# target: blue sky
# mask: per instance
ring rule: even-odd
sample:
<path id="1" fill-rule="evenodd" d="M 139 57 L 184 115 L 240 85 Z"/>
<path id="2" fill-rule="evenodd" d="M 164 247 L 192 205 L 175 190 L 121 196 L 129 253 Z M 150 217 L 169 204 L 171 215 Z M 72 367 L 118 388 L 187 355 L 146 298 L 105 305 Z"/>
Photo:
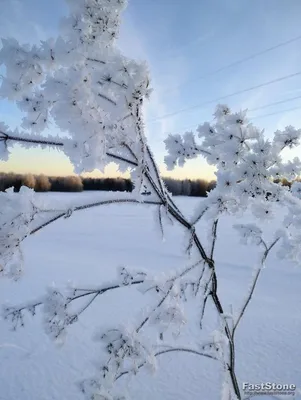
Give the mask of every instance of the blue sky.
<path id="1" fill-rule="evenodd" d="M 202 79 L 203 77 L 231 63 L 301 35 L 300 19 L 301 11 L 301 0 L 189 0 L 129 0 L 129 5 L 124 15 L 119 44 L 127 56 L 148 61 L 150 68 L 154 92 L 145 112 L 148 138 L 157 158 L 163 173 L 167 174 L 163 164 L 164 150 L 163 140 L 169 132 L 180 133 L 186 128 L 192 128 L 202 121 L 210 120 L 215 103 L 165 118 L 161 117 L 220 97 L 286 75 L 301 71 L 301 39 L 243 63 Z M 13 36 L 23 42 L 37 42 L 42 39 L 57 35 L 59 18 L 67 12 L 67 8 L 63 0 L 1 0 L 0 37 Z M 24 151 L 16 149 L 8 163 L 0 163 L 0 170 L 11 170 L 52 174 L 72 173 L 72 168 L 64 156 L 52 151 Z M 301 95 L 301 75 L 269 86 L 232 97 L 224 101 L 234 109 L 259 107 L 263 105 L 292 98 Z M 266 129 L 268 134 L 289 124 L 301 126 L 301 96 L 300 99 L 249 113 L 256 118 L 253 122 Z M 202 160 L 190 161 L 183 169 L 177 169 L 168 175 L 183 177 L 213 177 L 213 171 Z M 19 123 L 20 117 L 14 106 L 2 101 L 0 105 L 0 119 L 14 126 Z M 264 115 L 293 108 L 300 106 L 300 110 L 285 112 L 267 117 Z M 116 174 L 115 168 L 109 167 L 107 173 L 111 175 Z"/>

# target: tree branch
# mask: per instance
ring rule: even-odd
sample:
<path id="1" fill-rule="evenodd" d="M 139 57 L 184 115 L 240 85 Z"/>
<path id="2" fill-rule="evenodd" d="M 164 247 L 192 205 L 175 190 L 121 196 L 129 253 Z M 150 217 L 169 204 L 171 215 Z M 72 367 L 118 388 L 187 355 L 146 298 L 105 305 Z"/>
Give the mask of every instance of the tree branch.
<path id="1" fill-rule="evenodd" d="M 127 159 L 124 157 L 118 155 L 112 154 L 114 153 L 107 152 L 106 155 L 114 159 L 121 161 L 123 161 L 129 164 L 134 166 L 138 166 L 138 163 L 134 161 Z"/>
<path id="2" fill-rule="evenodd" d="M 220 220 L 216 219 L 213 224 L 212 230 L 213 238 L 212 245 L 211 249 L 210 258 L 213 259 L 214 249 L 215 251 L 215 246 L 217 238 L 217 231 L 218 221 Z"/>
<path id="3" fill-rule="evenodd" d="M 157 356 L 172 352 L 185 352 L 197 355 L 202 356 L 215 360 L 217 360 L 217 358 L 209 354 L 197 351 L 193 349 L 185 348 L 173 348 L 169 349 L 166 349 L 159 352 L 154 355 Z"/>
<path id="4" fill-rule="evenodd" d="M 147 201 L 147 200 L 142 203 L 137 200 L 132 198 L 127 198 L 129 199 L 116 199 L 106 200 L 75 207 L 71 210 L 72 212 L 79 211 L 92 208 L 97 207 L 104 205 L 115 204 L 121 204 L 125 203 L 140 204 L 159 205 L 163 204 L 161 202 L 151 201 Z M 39 226 L 33 229 L 30 233 L 30 235 L 31 235 L 39 231 L 53 222 L 54 222 L 63 217 L 67 217 L 66 218 L 70 216 L 70 210 L 66 210 L 66 212 L 62 212 L 58 215 L 50 219 Z"/>
<path id="5" fill-rule="evenodd" d="M 190 354 L 192 354 L 205 357 L 213 360 L 217 360 L 217 358 L 209 354 L 200 352 L 196 350 L 188 348 L 184 348 L 178 347 L 180 348 L 171 348 L 160 351 L 154 354 L 155 357 L 158 357 L 162 355 L 174 352 L 182 352 Z M 121 378 L 121 377 L 130 373 L 132 371 L 130 370 L 124 370 L 126 371 L 122 371 L 115 379 L 115 381 L 116 381 Z M 138 369 L 142 368 L 146 363 L 145 363 L 138 365 Z"/>
<path id="6" fill-rule="evenodd" d="M 74 211 L 80 210 L 107 204 L 120 203 L 127 203 L 154 204 L 158 205 L 167 203 L 168 212 L 183 226 L 187 229 L 192 230 L 192 225 L 186 220 L 178 209 L 171 200 L 170 198 L 166 198 L 160 187 L 158 187 L 152 178 L 149 170 L 146 170 L 145 174 L 151 185 L 161 200 L 161 202 L 151 202 L 145 201 L 141 203 L 134 199 L 118 200 L 112 200 L 100 202 L 74 208 Z M 198 237 L 195 232 L 192 232 L 193 241 L 201 256 L 205 262 L 213 271 L 211 281 L 212 279 L 212 290 L 210 294 L 218 313 L 222 316 L 224 313 L 217 292 L 217 280 L 214 267 L 214 263 L 212 259 L 208 257 Z M 241 397 L 234 370 L 234 342 L 233 344 L 230 328 L 225 320 L 226 328 L 226 335 L 229 341 L 231 364 L 229 367 L 231 378 L 235 392 L 239 400 L 241 399 Z M 33 234 L 51 223 L 67 215 L 67 211 L 66 213 L 61 213 L 55 217 L 36 228 L 30 233 Z M 120 156 L 108 153 L 108 156 L 126 162 L 131 165 L 137 166 L 139 162 L 132 161 Z M 49 142 L 45 140 L 35 140 L 34 143 L 43 144 L 49 144 Z M 51 145 L 63 146 L 62 142 L 51 142 Z M 32 140 L 24 138 L 23 141 L 30 143 Z M 14 137 L 12 140 L 21 141 L 20 138 Z M 151 156 L 151 154 L 148 150 L 146 155 Z M 11 139 L 7 134 L 7 140 Z M 152 157 L 151 160 L 156 165 Z M 136 127 L 138 129 L 137 124 Z"/>
<path id="7" fill-rule="evenodd" d="M 51 140 L 47 140 L 42 138 L 36 139 L 27 138 L 16 136 L 12 136 L 0 131 L 1 136 L 0 137 L 0 141 L 9 141 L 9 140 L 22 143 L 31 143 L 36 144 L 53 146 L 62 147 L 64 146 L 64 142 L 57 141 Z M 114 154 L 110 152 L 107 152 L 106 155 L 114 159 L 128 163 L 129 165 L 138 166 L 137 162 L 126 158 L 119 155 Z M 69 139 L 64 139 L 67 140 Z"/>
<path id="8" fill-rule="evenodd" d="M 218 313 L 222 317 L 224 313 L 222 306 L 217 293 L 217 279 L 215 271 L 214 261 L 208 257 L 195 231 L 192 231 L 192 226 L 183 216 L 179 210 L 169 198 L 165 196 L 165 193 L 160 185 L 160 180 L 158 180 L 158 186 L 154 181 L 148 168 L 145 172 L 146 177 L 149 181 L 152 187 L 159 197 L 162 202 L 152 202 L 150 203 L 158 205 L 167 203 L 168 212 L 183 226 L 191 231 L 194 244 L 200 253 L 201 257 L 212 271 L 211 279 L 212 287 L 210 294 Z M 225 322 L 225 332 L 229 342 L 230 360 L 230 364 L 228 367 L 234 390 L 239 400 L 241 399 L 240 392 L 235 373 L 235 353 L 234 344 L 229 326 L 226 320 Z M 84 206 L 76 207 L 74 210 L 84 209 L 106 204 L 117 203 L 124 203 L 128 202 L 135 203 L 140 203 L 136 200 L 131 199 L 125 200 L 105 201 Z M 62 213 L 51 220 L 45 223 L 31 232 L 34 233 L 56 220 L 66 215 L 68 213 Z M 114 158 L 128 163 L 137 167 L 138 163 L 131 160 L 128 160 L 123 157 L 109 153 L 108 155 Z M 157 168 L 150 151 L 146 146 L 147 153 L 156 174 L 158 174 Z M 140 130 L 141 117 L 138 112 L 137 117 L 139 121 L 136 122 L 136 128 L 139 132 L 139 136 L 143 142 Z M 44 140 L 41 144 L 48 144 Z M 62 146 L 58 142 L 57 146 Z M 146 204 L 150 202 L 144 201 Z"/>
<path id="9" fill-rule="evenodd" d="M 66 305 L 70 304 L 74 301 L 90 296 L 93 296 L 82 309 L 76 313 L 75 313 L 73 317 L 77 317 L 85 311 L 95 300 L 99 296 L 109 291 L 130 286 L 133 285 L 137 285 L 141 284 L 145 281 L 141 279 L 142 280 L 136 280 L 132 281 L 129 285 L 120 284 L 120 283 L 113 284 L 109 284 L 108 286 L 97 289 L 91 290 L 85 290 L 84 288 L 85 293 L 82 293 L 78 295 L 75 293 L 84 289 L 74 289 L 74 295 L 68 298 Z M 21 315 L 22 312 L 27 310 L 34 309 L 44 304 L 44 300 L 39 299 L 39 300 L 21 306 L 7 307 L 4 317 L 6 319 L 11 316 L 13 317 L 17 315 Z"/>
<path id="10" fill-rule="evenodd" d="M 9 135 L 1 131 L 0 130 L 0 134 L 4 136 L 0 137 L 0 140 L 5 141 L 5 142 L 9 140 L 24 143 L 30 143 L 37 144 L 54 146 L 63 147 L 65 143 L 61 142 L 55 141 L 50 140 L 25 138 L 22 137 Z"/>
<path id="11" fill-rule="evenodd" d="M 268 255 L 271 250 L 276 244 L 280 239 L 281 238 L 276 238 L 273 243 L 268 247 L 264 241 L 263 242 L 264 245 L 266 250 L 265 251 L 262 258 L 250 288 L 250 290 L 246 300 L 238 316 L 233 328 L 232 337 L 234 337 L 235 332 L 239 323 L 245 312 L 245 311 L 251 300 L 258 280 L 261 272 L 264 266 L 264 262 L 265 262 Z"/>
<path id="12" fill-rule="evenodd" d="M 229 325 L 227 321 L 223 316 L 224 315 L 224 311 L 218 296 L 217 291 L 217 280 L 214 261 L 208 257 L 203 246 L 194 230 L 192 231 L 193 224 L 192 226 L 168 201 L 168 211 L 179 223 L 192 232 L 193 241 L 199 252 L 202 258 L 212 271 L 211 280 L 212 284 L 212 288 L 210 294 L 216 309 L 218 313 L 223 320 L 225 325 L 225 333 L 228 339 L 229 343 L 230 360 L 228 366 L 228 368 L 234 390 L 238 400 L 241 400 L 241 396 L 240 391 L 235 372 L 235 348 L 234 343 Z M 146 171 L 146 175 L 157 194 L 160 193 L 160 189 L 156 185 L 154 181 L 150 177 L 149 171 Z M 164 193 L 160 197 L 164 203 Z M 217 222 L 214 230 L 216 235 Z M 214 247 L 213 245 L 212 253 L 213 255 Z"/>
<path id="13" fill-rule="evenodd" d="M 165 301 L 172 290 L 175 282 L 176 280 L 181 278 L 191 271 L 199 265 L 198 261 L 197 263 L 192 264 L 194 265 L 188 267 L 178 275 L 175 276 L 168 281 L 169 283 L 170 281 L 170 287 L 159 302 L 149 314 L 142 322 L 136 330 L 138 333 L 142 328 L 149 320 L 151 316 L 164 302 Z"/>
<path id="14" fill-rule="evenodd" d="M 203 216 L 208 209 L 210 207 L 206 207 L 198 217 L 196 218 L 195 219 L 192 223 L 193 226 L 197 224 Z"/>

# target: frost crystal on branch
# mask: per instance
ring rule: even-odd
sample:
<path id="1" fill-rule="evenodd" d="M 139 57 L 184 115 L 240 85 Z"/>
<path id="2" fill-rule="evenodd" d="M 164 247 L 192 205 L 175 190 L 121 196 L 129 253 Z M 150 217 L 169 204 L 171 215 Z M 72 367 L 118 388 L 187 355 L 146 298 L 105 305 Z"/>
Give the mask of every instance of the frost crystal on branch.
<path id="1" fill-rule="evenodd" d="M 77 172 L 85 172 L 97 169 L 102 170 L 109 161 L 106 154 L 108 150 L 125 151 L 125 146 L 131 146 L 132 150 L 138 150 L 139 144 L 144 140 L 143 121 L 139 110 L 150 93 L 147 67 L 123 56 L 115 45 L 120 23 L 120 15 L 127 2 L 120 0 L 84 1 L 68 1 L 72 14 L 64 20 L 62 35 L 55 40 L 42 42 L 40 47 L 21 46 L 13 39 L 3 40 L 3 46 L 0 52 L 0 63 L 6 66 L 6 75 L 3 79 L 0 94 L 9 99 L 16 99 L 19 107 L 26 115 L 23 120 L 23 128 L 32 132 L 41 133 L 53 122 L 73 140 L 64 140 L 63 152 L 69 157 Z"/>
<path id="2" fill-rule="evenodd" d="M 108 362 L 100 366 L 99 372 L 99 376 L 94 379 L 85 381 L 81 384 L 82 390 L 86 395 L 92 394 L 97 396 L 101 393 L 107 393 L 108 398 L 117 399 L 122 397 L 115 397 L 113 388 L 115 381 L 119 379 L 124 373 L 135 375 L 141 366 L 149 367 L 153 370 L 156 366 L 156 360 L 152 348 L 141 334 L 134 327 L 128 326 L 108 330 L 96 336 L 95 339 L 101 342 L 105 351 L 109 355 Z"/>
<path id="3" fill-rule="evenodd" d="M 165 162 L 168 168 L 171 169 L 177 164 L 180 166 L 184 165 L 186 159 L 192 159 L 197 157 L 203 151 L 201 147 L 196 144 L 193 133 L 191 132 L 186 132 L 182 137 L 179 135 L 171 135 L 164 141 L 167 148 L 170 149 L 170 154 L 165 157 Z"/>
<path id="4" fill-rule="evenodd" d="M 71 315 L 68 310 L 68 298 L 60 291 L 54 287 L 50 287 L 43 303 L 44 322 L 45 328 L 46 333 L 51 337 L 56 340 L 62 340 L 64 337 L 66 332 L 65 331 L 67 326 L 73 323 L 77 320 L 77 315 Z"/>
<path id="5" fill-rule="evenodd" d="M 262 241 L 262 231 L 259 227 L 254 224 L 236 224 L 238 225 L 233 225 L 233 229 L 234 228 L 239 232 L 241 239 L 241 243 L 246 244 L 246 245 L 250 243 L 250 244 L 259 245 Z"/>
<path id="6" fill-rule="evenodd" d="M 97 169 L 101 170 L 113 159 L 122 171 L 129 170 L 134 184 L 134 191 L 126 197 L 117 195 L 111 199 L 78 206 L 71 205 L 68 209 L 57 212 L 37 226 L 33 225 L 40 210 L 31 190 L 22 187 L 20 194 L 13 193 L 12 189 L 0 194 L 0 263 L 2 271 L 14 273 L 19 271 L 22 258 L 21 243 L 27 237 L 60 218 L 72 217 L 73 212 L 107 204 L 128 203 L 155 206 L 155 220 L 163 237 L 165 224 L 175 222 L 185 230 L 185 244 L 187 252 L 197 258 L 195 263 L 181 270 L 152 277 L 142 271 L 131 271 L 123 266 L 119 268 L 116 280 L 93 288 L 73 288 L 67 292 L 51 287 L 45 296 L 37 301 L 16 307 L 6 306 L 2 315 L 15 326 L 23 326 L 25 313 L 34 314 L 41 305 L 46 333 L 56 340 L 63 338 L 68 327 L 73 324 L 96 299 L 107 292 L 116 290 L 127 291 L 136 286 L 144 294 L 152 295 L 155 299 L 132 326 L 107 329 L 97 337 L 103 346 L 106 357 L 101 363 L 97 377 L 84 382 L 80 387 L 89 400 L 124 400 L 125 396 L 115 393 L 115 382 L 126 375 L 136 375 L 143 366 L 155 369 L 157 356 L 173 351 L 182 351 L 218 361 L 224 370 L 222 400 L 242 400 L 235 367 L 235 330 L 251 298 L 260 273 L 271 248 L 279 244 L 281 256 L 301 263 L 301 190 L 299 181 L 293 184 L 291 190 L 273 182 L 275 178 L 297 179 L 301 171 L 301 161 L 297 158 L 284 162 L 280 152 L 300 144 L 301 131 L 289 126 L 275 133 L 273 140 L 266 140 L 264 132 L 249 122 L 247 110 L 232 112 L 227 105 L 217 105 L 213 121 L 201 124 L 195 132 L 186 132 L 182 135 L 169 135 L 165 142 L 168 153 L 165 160 L 169 170 L 201 155 L 216 168 L 217 185 L 197 207 L 191 221 L 187 220 L 166 189 L 153 155 L 147 143 L 143 118 L 143 106 L 151 91 L 147 65 L 124 57 L 115 44 L 119 29 L 121 13 L 126 4 L 126 0 L 67 0 L 71 12 L 62 22 L 62 33 L 57 39 L 41 42 L 40 46 L 21 45 L 13 39 L 4 39 L 0 55 L 0 63 L 6 70 L 0 90 L 0 96 L 15 101 L 24 115 L 22 126 L 26 133 L 19 130 L 12 131 L 4 124 L 0 123 L 0 160 L 7 160 L 9 147 L 16 143 L 26 146 L 48 146 L 62 150 L 70 159 L 76 172 L 88 172 Z M 244 244 L 256 244 L 263 248 L 259 265 L 254 274 L 247 297 L 235 322 L 231 314 L 228 318 L 219 295 L 215 255 L 219 219 L 225 215 L 239 216 L 248 210 L 260 223 L 274 218 L 277 203 L 288 210 L 281 229 L 276 232 L 273 242 L 268 246 L 262 237 L 263 233 L 257 223 L 235 225 Z M 203 345 L 202 352 L 186 347 L 171 347 L 165 342 L 169 331 L 179 336 L 181 327 L 189 321 L 184 312 L 184 304 L 190 293 L 199 303 L 197 323 L 201 330 L 208 303 L 218 317 L 218 328 L 212 333 L 210 341 Z M 198 235 L 197 225 L 201 219 L 206 219 L 209 224 L 206 246 Z M 46 137 L 43 132 L 54 123 L 65 137 Z M 147 329 L 152 330 L 154 326 L 159 330 L 159 343 L 147 339 Z M 160 345 L 164 350 L 156 351 Z"/>
<path id="7" fill-rule="evenodd" d="M 147 343 L 140 333 L 133 327 L 122 327 L 124 328 L 110 330 L 101 336 L 101 340 L 107 353 L 115 356 L 114 364 L 119 367 L 119 371 L 121 366 L 130 362 L 133 372 L 137 372 L 139 365 L 146 362 L 151 365 L 155 364 L 155 359 Z"/>
<path id="8" fill-rule="evenodd" d="M 38 211 L 36 200 L 34 198 L 34 191 L 26 187 L 22 187 L 19 193 L 14 193 L 12 188 L 0 193 L 0 261 L 1 271 L 17 276 L 20 272 L 23 258 L 22 254 L 21 243 L 30 233 L 33 221 Z"/>
<path id="9" fill-rule="evenodd" d="M 296 129 L 292 126 L 288 126 L 282 131 L 278 130 L 275 132 L 274 139 L 274 145 L 278 147 L 279 151 L 286 147 L 291 148 L 292 148 L 300 144 L 300 129 Z"/>
<path id="10" fill-rule="evenodd" d="M 181 304 L 174 298 L 170 298 L 169 300 L 164 302 L 162 306 L 157 309 L 152 315 L 150 319 L 150 323 L 156 326 L 162 338 L 162 336 L 164 331 L 170 330 L 174 335 L 179 335 L 181 328 L 187 321 L 182 304 Z"/>
<path id="11" fill-rule="evenodd" d="M 292 179 L 296 178 L 301 170 L 301 161 L 297 158 L 287 162 L 282 161 L 280 153 L 284 148 L 291 148 L 299 144 L 301 131 L 290 126 L 281 131 L 277 131 L 272 142 L 265 139 L 263 131 L 261 131 L 252 124 L 248 122 L 246 110 L 233 114 L 227 106 L 218 106 L 213 124 L 207 122 L 197 128 L 197 134 L 189 133 L 189 139 L 199 149 L 203 149 L 198 153 L 204 156 L 208 163 L 216 165 L 217 184 L 215 190 L 211 192 L 195 216 L 196 221 L 202 215 L 212 215 L 225 212 L 236 213 L 240 210 L 244 210 L 249 204 L 253 203 L 253 212 L 256 217 L 268 219 L 272 217 L 270 202 L 288 198 L 288 194 L 271 180 L 282 177 Z M 166 163 L 172 167 L 177 164 L 182 165 L 189 156 L 179 150 L 187 134 L 182 135 L 170 135 L 165 142 L 168 153 Z M 196 143 L 196 135 L 202 139 L 201 143 Z M 217 206 L 215 211 L 211 208 L 212 202 Z M 269 195 L 269 204 L 266 200 Z"/>

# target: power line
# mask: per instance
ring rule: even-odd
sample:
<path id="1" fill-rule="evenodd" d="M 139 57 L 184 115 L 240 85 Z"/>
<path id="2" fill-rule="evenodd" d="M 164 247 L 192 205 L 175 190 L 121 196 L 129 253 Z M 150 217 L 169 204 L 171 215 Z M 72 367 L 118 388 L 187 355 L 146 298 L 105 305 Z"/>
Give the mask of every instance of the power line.
<path id="1" fill-rule="evenodd" d="M 287 112 L 293 111 L 301 109 L 301 106 L 297 107 L 295 107 L 283 110 L 278 111 L 271 113 L 261 115 L 249 118 L 251 119 L 249 120 L 271 116 L 279 114 L 283 114 Z"/>
<path id="2" fill-rule="evenodd" d="M 258 118 L 262 118 L 285 113 L 297 110 L 301 110 L 301 106 L 297 106 L 299 107 L 293 107 L 288 109 L 276 111 L 276 112 L 260 115 L 248 118 L 250 119 L 248 120 L 253 120 Z M 189 129 L 195 128 L 199 125 L 198 123 L 196 124 L 191 125 L 188 127 L 181 128 L 178 130 L 183 131 Z M 275 104 L 277 103 L 271 103 L 270 105 Z M 257 109 L 261 108 L 262 107 L 258 107 Z M 263 107 L 267 107 L 268 105 L 267 105 Z M 164 133 L 168 133 L 170 132 L 166 132 Z M 281 102 L 276 102 L 279 103 Z M 175 131 L 174 134 L 176 133 Z M 301 97 L 300 95 L 299 97 Z"/>
<path id="3" fill-rule="evenodd" d="M 295 73 L 283 76 L 251 87 L 241 90 L 232 93 L 227 95 L 221 96 L 212 100 L 207 101 L 203 103 L 189 107 L 167 114 L 158 117 L 145 122 L 155 122 L 159 120 L 165 119 L 172 116 L 187 112 L 188 111 L 206 106 L 219 101 L 222 100 L 233 97 L 237 95 L 241 94 L 258 89 L 264 87 L 268 86 L 272 84 L 276 83 L 301 75 L 301 71 Z"/>
<path id="4" fill-rule="evenodd" d="M 298 36 L 283 42 L 277 44 L 266 49 L 241 59 L 233 62 L 223 67 L 221 67 L 213 71 L 206 73 L 203 75 L 179 84 L 175 86 L 166 89 L 166 90 L 171 91 L 176 89 L 184 85 L 201 80 L 202 80 L 208 77 L 216 74 L 233 67 L 244 63 L 265 54 L 282 47 L 299 40 L 301 39 L 301 35 Z"/>
<path id="5" fill-rule="evenodd" d="M 262 109 L 267 108 L 272 106 L 281 104 L 296 100 L 301 98 L 301 95 L 300 95 L 298 96 L 297 96 L 287 99 L 275 102 L 269 103 L 265 105 L 250 109 L 247 110 L 249 111 L 256 111 Z"/>

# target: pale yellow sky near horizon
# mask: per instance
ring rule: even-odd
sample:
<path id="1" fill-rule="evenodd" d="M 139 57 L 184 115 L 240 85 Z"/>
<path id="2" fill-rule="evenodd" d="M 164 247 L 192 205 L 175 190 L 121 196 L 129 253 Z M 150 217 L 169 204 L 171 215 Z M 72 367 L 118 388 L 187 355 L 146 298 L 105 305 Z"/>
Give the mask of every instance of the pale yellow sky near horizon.
<path id="1" fill-rule="evenodd" d="M 299 81 L 284 78 L 299 69 L 299 42 L 295 41 L 298 32 L 298 24 L 288 23 L 283 25 L 281 30 L 273 29 L 272 23 L 285 15 L 296 22 L 298 13 L 282 6 L 278 5 L 259 28 L 263 28 L 260 35 L 250 36 L 248 25 L 260 21 L 262 16 L 261 4 L 250 6 L 247 24 L 235 27 L 241 31 L 239 36 L 231 24 L 227 24 L 227 32 L 213 33 L 210 21 L 205 19 L 203 25 L 197 22 L 195 31 L 191 25 L 186 33 L 188 41 L 183 43 L 186 48 L 174 41 L 175 35 L 170 35 L 172 42 L 164 44 L 174 46 L 175 53 L 162 53 L 163 46 L 157 49 L 157 37 L 152 28 L 148 31 L 147 26 L 152 27 L 148 9 L 141 14 L 141 27 L 134 21 L 136 5 L 123 21 L 122 33 L 119 42 L 120 49 L 131 58 L 142 60 L 146 60 L 150 68 L 154 91 L 148 104 L 145 108 L 146 133 L 157 159 L 162 175 L 166 177 L 215 180 L 214 168 L 208 165 L 203 158 L 188 161 L 183 168 L 177 168 L 168 172 L 163 162 L 163 141 L 168 133 L 180 133 L 205 120 L 210 120 L 214 105 L 208 109 L 201 106 L 202 102 L 210 104 L 212 98 L 229 98 L 231 107 L 254 110 L 274 105 L 270 116 L 268 112 L 251 113 L 252 118 L 268 116 L 258 123 L 267 130 L 267 138 L 272 137 L 272 132 L 291 124 L 298 127 L 300 118 L 300 109 L 282 110 L 282 103 L 290 100 L 289 96 L 295 96 L 296 100 L 301 92 Z M 46 3 L 33 13 L 31 8 L 26 7 L 23 0 L 9 0 L 1 15 L 0 37 L 7 35 L 14 37 L 21 41 L 35 42 L 56 34 L 57 24 L 62 13 L 62 2 L 57 0 L 47 8 Z M 0 172 L 8 172 L 56 175 L 73 175 L 73 167 L 64 154 L 53 150 L 26 149 L 16 146 L 12 151 L 8 162 L 0 162 Z M 5 122 L 13 129 L 20 126 L 22 117 L 10 104 L 0 103 L 0 120 Z M 245 67 L 238 62 L 239 69 L 230 71 L 219 81 L 219 77 L 214 75 L 218 67 L 225 68 L 239 60 L 249 60 L 251 54 L 265 55 L 267 49 L 268 59 L 258 58 L 258 64 L 246 63 Z M 118 172 L 116 165 L 112 163 L 105 170 L 105 177 L 128 176 Z M 285 154 L 285 160 L 300 155 L 301 147 Z M 199 40 L 190 42 L 190 37 L 193 33 L 204 39 L 204 43 Z M 191 78 L 195 75 L 202 79 L 202 74 L 207 74 L 209 79 L 198 81 Z M 235 92 L 246 91 L 236 100 L 231 98 Z M 204 12 L 216 16 L 216 11 L 202 7 Z M 275 78 L 274 86 L 259 84 Z M 163 18 L 163 25 L 158 24 L 158 32 L 162 29 L 166 30 L 166 22 Z M 234 40 L 232 48 L 226 46 L 232 36 Z M 94 171 L 91 176 L 104 176 L 101 172 Z M 37 15 L 43 16 L 47 24 L 42 24 Z M 191 8 L 191 17 L 196 16 L 195 8 Z M 291 47 L 281 45 L 287 39 Z M 279 53 L 269 51 L 273 48 L 284 52 Z M 176 22 L 174 33 L 180 33 Z M 60 134 L 59 129 L 54 129 L 52 134 Z M 245 39 L 255 39 L 247 45 Z M 234 16 L 231 9 L 227 18 Z M 252 85 L 261 90 L 252 91 Z M 301 6 L 295 1 L 297 11 Z M 275 109 L 275 99 L 280 104 Z M 214 79 L 209 80 L 210 70 Z M 158 4 L 162 13 L 165 8 Z M 280 59 L 286 60 L 282 63 L 276 62 Z M 276 84 L 277 79 L 282 76 L 281 80 Z M 187 109 L 188 113 L 184 112 L 183 107 Z M 219 52 L 215 49 L 226 50 Z"/>
<path id="2" fill-rule="evenodd" d="M 43 174 L 51 176 L 61 176 L 72 175 L 74 174 L 72 165 L 63 153 L 55 150 L 45 149 L 24 149 L 19 146 L 15 146 L 11 151 L 8 162 L 0 161 L 0 172 L 28 173 L 37 174 Z M 214 169 L 199 159 L 188 161 L 183 168 L 177 167 L 173 171 L 168 171 L 163 163 L 159 165 L 162 176 L 167 177 L 171 177 L 177 179 L 205 179 L 209 181 L 215 179 Z M 110 163 L 106 168 L 104 173 L 97 171 L 83 175 L 98 177 L 106 176 L 107 177 L 129 177 L 129 173 L 123 174 L 118 171 L 116 164 Z"/>

